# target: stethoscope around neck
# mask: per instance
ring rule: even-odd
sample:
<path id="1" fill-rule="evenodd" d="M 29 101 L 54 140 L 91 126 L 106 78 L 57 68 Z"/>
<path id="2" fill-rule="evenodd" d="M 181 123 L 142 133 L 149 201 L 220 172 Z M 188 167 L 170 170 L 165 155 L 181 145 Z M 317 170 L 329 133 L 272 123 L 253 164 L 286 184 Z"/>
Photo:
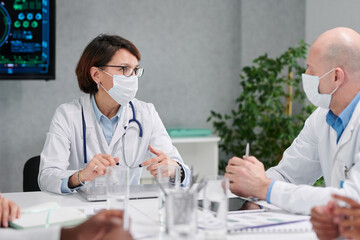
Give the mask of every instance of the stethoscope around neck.
<path id="1" fill-rule="evenodd" d="M 83 134 L 83 140 L 84 158 L 84 162 L 86 165 L 87 161 L 87 156 L 86 137 L 86 125 L 84 115 L 83 106 L 82 109 L 82 116 Z M 129 121 L 129 125 L 130 127 L 130 123 L 134 122 L 138 125 L 139 131 L 139 138 L 142 138 L 143 134 L 143 131 L 141 123 L 136 119 L 135 109 L 133 104 L 131 100 L 129 103 L 132 110 L 133 115 L 131 119 Z M 125 155 L 125 143 L 124 138 L 126 134 L 126 132 L 125 132 L 122 137 L 123 139 L 123 153 L 124 161 L 125 165 L 131 168 L 131 166 L 127 163 Z M 137 154 L 139 151 L 139 143 L 138 145 Z M 127 130 L 127 126 L 125 126 L 124 129 Z"/>

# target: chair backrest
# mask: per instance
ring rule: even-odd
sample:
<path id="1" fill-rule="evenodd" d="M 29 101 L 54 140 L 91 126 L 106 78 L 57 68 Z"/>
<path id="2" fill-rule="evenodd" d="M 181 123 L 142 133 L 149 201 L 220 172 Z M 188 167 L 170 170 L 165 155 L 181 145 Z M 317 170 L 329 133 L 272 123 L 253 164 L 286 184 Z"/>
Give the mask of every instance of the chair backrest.
<path id="1" fill-rule="evenodd" d="M 23 171 L 23 190 L 24 192 L 33 191 L 40 191 L 40 189 L 38 183 L 38 177 L 40 161 L 40 156 L 35 156 L 31 158 L 25 163 Z"/>

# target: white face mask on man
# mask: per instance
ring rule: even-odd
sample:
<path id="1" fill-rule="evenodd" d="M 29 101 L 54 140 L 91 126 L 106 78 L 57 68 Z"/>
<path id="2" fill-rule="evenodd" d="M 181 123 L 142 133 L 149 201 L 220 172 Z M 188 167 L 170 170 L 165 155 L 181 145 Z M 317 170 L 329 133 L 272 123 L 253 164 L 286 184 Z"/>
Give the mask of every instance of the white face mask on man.
<path id="1" fill-rule="evenodd" d="M 132 100 L 135 98 L 137 90 L 138 90 L 138 77 L 136 76 L 132 76 L 128 77 L 123 75 L 112 75 L 109 73 L 99 68 L 100 70 L 108 75 L 113 77 L 113 87 L 107 91 L 100 82 L 99 84 L 115 101 L 121 105 L 125 106 L 126 105 Z"/>
<path id="2" fill-rule="evenodd" d="M 320 82 L 320 79 L 323 78 L 333 71 L 334 71 L 335 68 L 334 68 L 320 77 L 306 74 L 302 74 L 302 78 L 303 88 L 307 97 L 312 104 L 318 107 L 324 108 L 325 109 L 329 109 L 330 104 L 333 93 L 339 88 L 337 87 L 329 94 L 323 94 L 319 93 L 319 90 L 318 90 Z"/>

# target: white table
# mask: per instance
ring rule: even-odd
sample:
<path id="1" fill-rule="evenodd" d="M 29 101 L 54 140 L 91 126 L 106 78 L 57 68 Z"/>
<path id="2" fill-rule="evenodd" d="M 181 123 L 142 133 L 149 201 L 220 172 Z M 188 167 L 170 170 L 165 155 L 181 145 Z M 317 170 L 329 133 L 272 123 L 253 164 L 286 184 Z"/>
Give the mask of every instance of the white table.
<path id="1" fill-rule="evenodd" d="M 129 209 L 131 220 L 131 231 L 135 239 L 164 239 L 162 240 L 170 239 L 163 233 L 158 220 L 158 213 L 157 211 L 158 199 L 153 199 L 131 200 Z M 22 208 L 28 207 L 42 203 L 52 201 L 56 202 L 65 207 L 73 207 L 87 210 L 90 209 L 97 209 L 106 208 L 106 202 L 88 202 L 76 193 L 69 195 L 60 195 L 43 192 L 20 192 L 18 193 L 3 193 L 2 196 L 14 201 Z M 311 240 L 317 238 L 314 232 L 310 231 L 311 232 L 295 233 L 272 233 L 268 234 L 250 233 L 234 235 L 228 235 L 226 239 L 235 239 L 239 240 L 244 239 L 274 239 L 278 240 L 287 239 Z"/>

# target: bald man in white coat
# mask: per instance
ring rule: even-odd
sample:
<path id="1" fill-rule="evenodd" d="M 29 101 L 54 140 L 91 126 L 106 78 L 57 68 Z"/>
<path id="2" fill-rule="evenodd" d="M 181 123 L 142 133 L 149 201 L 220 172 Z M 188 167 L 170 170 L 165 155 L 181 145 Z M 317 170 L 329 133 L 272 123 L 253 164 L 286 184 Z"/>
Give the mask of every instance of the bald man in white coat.
<path id="1" fill-rule="evenodd" d="M 309 214 L 313 206 L 326 204 L 331 198 L 332 193 L 350 197 L 356 201 L 360 201 L 360 104 L 358 104 L 360 97 L 360 35 L 352 29 L 342 27 L 329 30 L 320 35 L 310 47 L 308 56 L 306 73 L 302 75 L 304 89 L 308 98 L 317 108 L 306 121 L 300 133 L 288 149 L 284 152 L 283 157 L 278 165 L 269 169 L 265 172 L 263 164 L 253 156 L 247 159 L 236 157 L 231 158 L 226 168 L 226 175 L 230 180 L 230 188 L 233 193 L 242 196 L 252 196 L 262 199 L 291 212 Z M 313 187 L 314 182 L 323 175 L 325 182 L 325 187 Z"/>

